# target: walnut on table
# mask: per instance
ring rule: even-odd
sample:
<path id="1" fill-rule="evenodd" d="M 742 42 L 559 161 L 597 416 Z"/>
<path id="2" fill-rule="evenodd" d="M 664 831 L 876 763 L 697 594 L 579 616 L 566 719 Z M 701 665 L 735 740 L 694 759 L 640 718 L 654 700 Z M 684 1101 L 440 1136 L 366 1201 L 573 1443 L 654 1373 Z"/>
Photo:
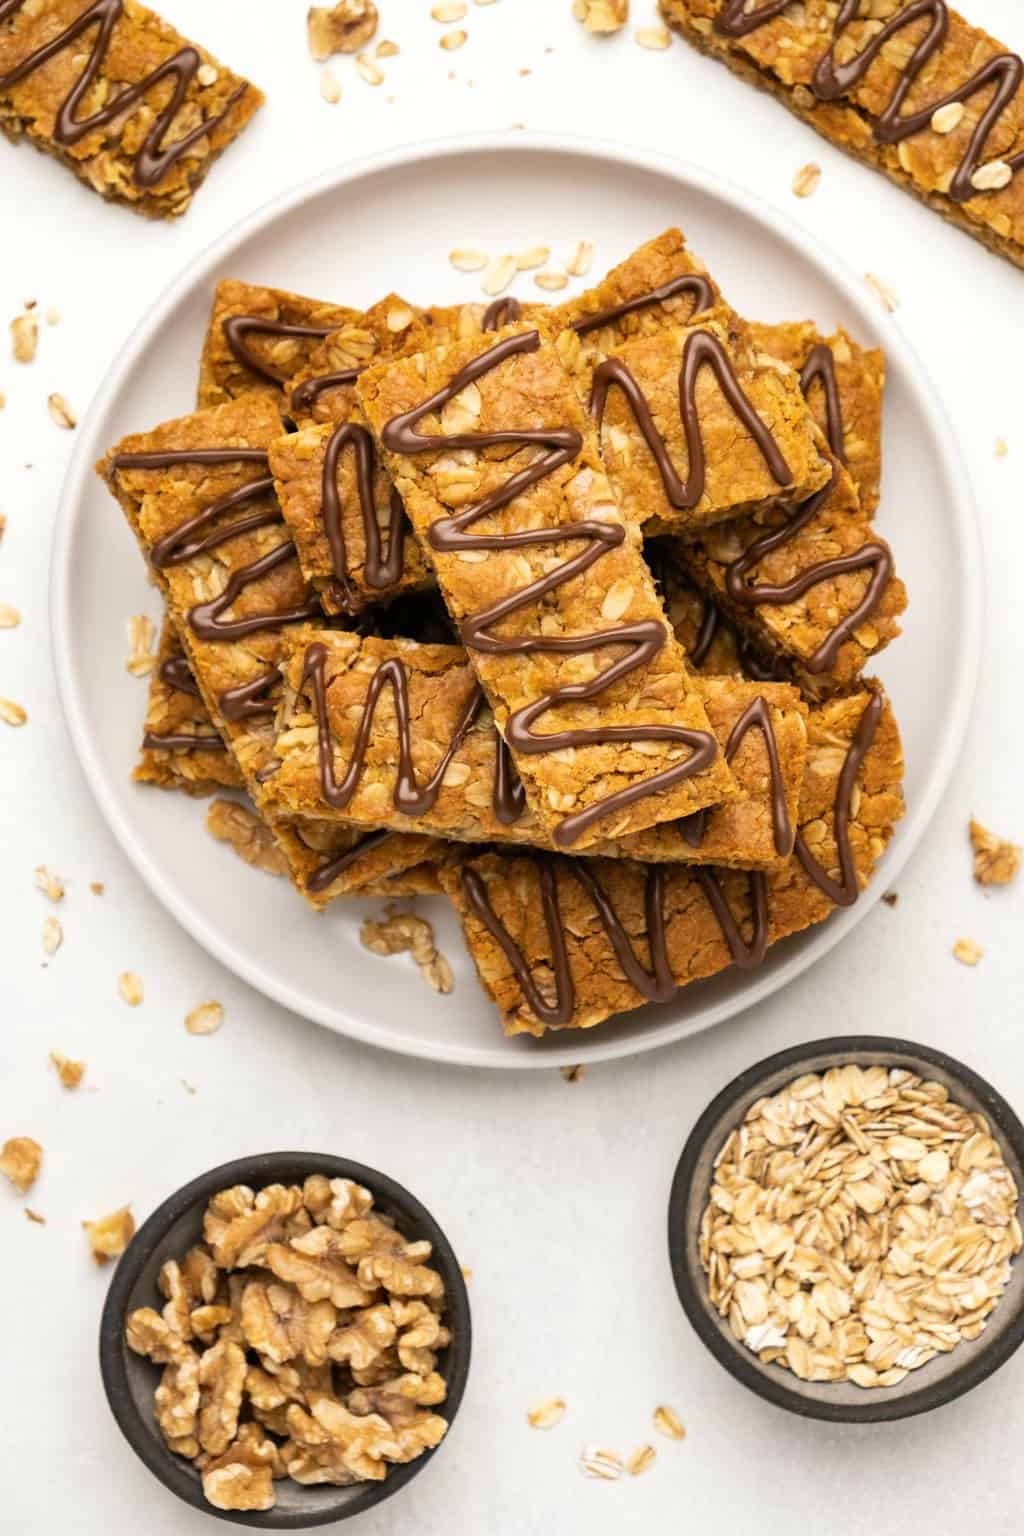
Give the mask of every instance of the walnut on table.
<path id="1" fill-rule="evenodd" d="M 0 1170 L 20 1193 L 25 1194 L 32 1188 L 38 1177 L 42 1164 L 43 1148 L 33 1137 L 19 1136 L 7 1139 L 0 1153 Z"/>
<path id="2" fill-rule="evenodd" d="M 970 838 L 974 854 L 973 872 L 975 881 L 981 885 L 1005 885 L 1014 880 L 1020 868 L 1022 853 L 1021 847 L 998 837 L 977 820 L 972 818 L 969 825 Z"/>

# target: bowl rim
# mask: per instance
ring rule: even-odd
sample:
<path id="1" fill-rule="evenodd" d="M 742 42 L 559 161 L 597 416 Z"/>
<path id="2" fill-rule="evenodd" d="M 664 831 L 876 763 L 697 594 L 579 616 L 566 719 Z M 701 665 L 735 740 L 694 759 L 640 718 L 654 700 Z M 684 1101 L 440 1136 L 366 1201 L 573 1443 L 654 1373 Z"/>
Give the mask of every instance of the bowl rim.
<path id="1" fill-rule="evenodd" d="M 943 1051 L 899 1037 L 876 1035 L 838 1035 L 788 1047 L 747 1067 L 718 1092 L 699 1117 L 685 1143 L 673 1176 L 668 1206 L 668 1243 L 669 1261 L 678 1298 L 694 1331 L 716 1360 L 737 1380 L 763 1399 L 799 1416 L 832 1422 L 877 1423 L 912 1417 L 953 1401 L 983 1382 L 1004 1364 L 1024 1342 L 1024 1307 L 990 1345 L 939 1381 L 893 1399 L 872 1393 L 863 1404 L 831 1403 L 805 1397 L 800 1390 L 764 1372 L 743 1347 L 725 1335 L 710 1318 L 703 1302 L 704 1277 L 695 1254 L 688 1252 L 685 1228 L 686 1211 L 699 1159 L 718 1121 L 757 1085 L 780 1070 L 793 1069 L 795 1075 L 813 1059 L 831 1055 L 838 1058 L 871 1051 L 907 1057 L 908 1065 L 926 1062 L 959 1081 L 974 1094 L 1024 1165 L 1024 1125 L 1004 1097 L 973 1069 Z"/>
<path id="2" fill-rule="evenodd" d="M 459 1331 L 459 1349 L 450 1375 L 445 1377 L 449 1394 L 438 1410 L 451 1426 L 461 1405 L 471 1364 L 472 1326 L 468 1289 L 452 1245 L 431 1212 L 402 1184 L 371 1166 L 339 1156 L 292 1151 L 250 1155 L 224 1163 L 190 1180 L 161 1202 L 140 1227 L 119 1260 L 101 1314 L 99 1337 L 100 1370 L 107 1402 L 124 1437 L 146 1467 L 172 1493 L 209 1516 L 260 1529 L 304 1529 L 345 1520 L 382 1502 L 408 1484 L 446 1443 L 447 1438 L 412 1461 L 391 1467 L 383 1481 L 368 1483 L 353 1497 L 350 1486 L 336 1491 L 347 1496 L 343 1507 L 328 1506 L 321 1512 L 271 1510 L 250 1512 L 219 1510 L 207 1502 L 189 1464 L 173 1454 L 145 1423 L 130 1392 L 123 1339 L 125 1318 L 131 1294 L 155 1248 L 178 1219 L 221 1189 L 244 1183 L 258 1189 L 275 1182 L 275 1169 L 290 1165 L 332 1178 L 346 1178 L 366 1186 L 377 1200 L 394 1205 L 433 1243 L 433 1259 L 445 1279 L 450 1314 Z"/>

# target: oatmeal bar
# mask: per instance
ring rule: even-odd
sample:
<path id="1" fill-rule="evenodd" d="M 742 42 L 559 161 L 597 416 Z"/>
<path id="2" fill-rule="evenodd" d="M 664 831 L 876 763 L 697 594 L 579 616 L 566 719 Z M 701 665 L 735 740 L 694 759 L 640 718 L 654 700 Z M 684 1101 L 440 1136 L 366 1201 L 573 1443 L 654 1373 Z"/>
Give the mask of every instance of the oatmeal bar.
<path id="1" fill-rule="evenodd" d="M 530 804 L 559 847 L 582 850 L 603 836 L 617 838 L 726 799 L 735 790 L 642 559 L 638 530 L 624 522 L 603 469 L 593 428 L 553 348 L 536 329 L 519 325 L 447 348 L 394 361 L 361 374 L 358 391 L 414 527 L 431 554 L 439 585 L 517 765 Z"/>
<path id="2" fill-rule="evenodd" d="M 793 512 L 772 508 L 713 528 L 693 544 L 676 541 L 675 552 L 680 562 L 755 648 L 770 658 L 781 657 L 798 671 L 801 684 L 816 694 L 853 683 L 868 660 L 900 633 L 898 618 L 907 605 L 905 586 L 893 573 L 892 552 L 860 511 L 856 490 L 846 468 L 833 459 L 831 485 Z"/>
<path id="3" fill-rule="evenodd" d="M 271 761 L 282 689 L 280 667 L 285 626 L 320 613 L 303 580 L 274 495 L 267 464 L 267 449 L 281 428 L 277 406 L 269 396 L 255 393 L 125 439 L 97 466 L 126 515 L 162 587 L 205 706 L 237 762 L 254 805 L 261 809 L 261 774 Z M 360 838 L 328 826 L 323 834 L 330 846 L 308 845 L 310 828 L 273 828 L 300 890 L 321 905 L 322 866 L 348 852 Z M 361 868 L 345 862 L 326 884 L 331 896 L 359 884 Z M 424 859 L 424 839 L 409 854 L 409 863 Z"/>
<path id="4" fill-rule="evenodd" d="M 734 965 L 750 969 L 760 963 L 769 944 L 826 918 L 837 904 L 850 905 L 870 876 L 902 812 L 902 753 L 892 711 L 877 683 L 811 712 L 809 728 L 813 774 L 801 794 L 801 825 L 796 854 L 781 872 L 769 875 L 596 860 L 567 860 L 544 854 L 487 853 L 441 869 L 440 879 L 462 918 L 466 939 L 482 982 L 499 1009 L 506 1033 L 541 1035 L 549 1028 L 587 1028 L 650 1001 L 667 1001 L 679 987 Z"/>
<path id="5" fill-rule="evenodd" d="M 827 482 L 830 470 L 821 450 L 823 442 L 792 370 L 771 358 L 758 361 L 746 346 L 734 346 L 725 327 L 712 320 L 624 343 L 594 370 L 590 409 L 597 423 L 604 462 L 627 519 L 654 532 L 672 531 L 691 537 L 708 526 L 768 504 L 788 507 L 801 503 Z"/>
<path id="6" fill-rule="evenodd" d="M 284 436 L 271 445 L 269 460 L 279 501 L 293 539 L 302 570 L 328 614 L 356 614 L 367 605 L 433 585 L 433 576 L 418 542 L 413 535 L 400 498 L 388 474 L 379 461 L 377 447 L 356 404 L 342 424 L 314 424 Z"/>
<path id="7" fill-rule="evenodd" d="M 217 285 L 200 362 L 197 405 L 206 409 L 254 392 L 268 395 L 282 410 L 286 408 L 285 385 L 309 361 L 329 334 L 359 318 L 358 311 L 283 290 L 248 283 L 235 279 L 224 279 Z"/>
<path id="8" fill-rule="evenodd" d="M 0 128 L 13 143 L 23 139 L 64 163 L 75 175 L 105 198 L 154 217 L 173 218 L 184 213 L 215 160 L 243 130 L 264 99 L 258 89 L 181 36 L 153 12 L 131 0 L 0 0 Z"/>
<path id="9" fill-rule="evenodd" d="M 662 14 L 692 45 L 720 59 L 743 78 L 768 91 L 832 143 L 884 174 L 993 250 L 1024 266 L 1024 101 L 1021 59 L 938 0 L 894 0 L 861 16 L 858 0 L 808 0 L 797 8 L 783 0 L 659 0 Z"/>
<path id="10" fill-rule="evenodd" d="M 832 452 L 845 463 L 857 489 L 861 510 L 868 518 L 874 514 L 880 497 L 882 434 L 882 410 L 885 375 L 884 353 L 879 349 L 865 349 L 841 329 L 829 338 L 822 335 L 811 322 L 785 322 L 771 325 L 751 321 L 747 323 L 748 336 L 756 351 L 781 359 L 800 375 L 802 390 L 814 418 L 827 439 Z"/>
<path id="11" fill-rule="evenodd" d="M 417 333 L 418 318 L 424 313 L 393 291 L 365 311 L 351 311 L 317 343 L 293 370 L 285 385 L 286 409 L 300 427 L 316 423 L 342 424 L 349 421 L 357 408 L 355 382 L 361 371 L 372 363 L 411 350 L 408 339 Z"/>
<path id="12" fill-rule="evenodd" d="M 695 317 L 729 326 L 738 341 L 741 325 L 703 263 L 687 246 L 683 232 L 674 226 L 637 249 L 592 288 L 551 310 L 551 322 L 562 330 L 556 346 L 585 398 L 589 398 L 595 367 L 629 341 L 655 336 L 694 322 Z"/>
<path id="13" fill-rule="evenodd" d="M 466 652 L 458 646 L 417 644 L 301 627 L 290 633 L 284 671 L 288 692 L 296 698 L 273 749 L 277 766 L 263 781 L 264 806 L 269 815 L 305 815 L 375 826 L 410 827 L 467 842 L 514 842 L 552 848 L 552 840 L 525 803 L 517 774 L 486 707 Z M 617 840 L 597 842 L 587 852 L 607 856 L 696 863 L 710 860 L 746 868 L 772 868 L 791 854 L 806 746 L 805 709 L 793 688 L 752 685 L 731 679 L 707 679 L 699 685 L 712 728 L 736 780 L 736 794 L 724 804 L 679 823 L 664 823 Z"/>
<path id="14" fill-rule="evenodd" d="M 169 789 L 179 789 L 193 795 L 207 795 L 219 788 L 242 788 L 242 775 L 207 711 L 173 623 L 165 616 L 162 626 L 155 668 L 151 676 L 141 755 L 132 776 L 135 780 Z"/>

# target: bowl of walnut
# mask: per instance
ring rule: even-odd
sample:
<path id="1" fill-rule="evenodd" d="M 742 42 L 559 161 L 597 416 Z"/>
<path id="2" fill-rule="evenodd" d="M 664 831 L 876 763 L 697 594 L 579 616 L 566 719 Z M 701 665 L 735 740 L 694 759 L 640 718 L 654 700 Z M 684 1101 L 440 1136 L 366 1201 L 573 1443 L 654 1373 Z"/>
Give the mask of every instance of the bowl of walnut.
<path id="1" fill-rule="evenodd" d="M 1024 1182 L 1024 1126 L 1003 1098 L 969 1068 L 934 1049 L 884 1036 L 828 1038 L 779 1053 L 750 1068 L 720 1092 L 695 1125 L 677 1166 L 669 1204 L 669 1254 L 679 1300 L 701 1341 L 733 1376 L 764 1399 L 801 1415 L 832 1421 L 877 1422 L 909 1417 L 951 1401 L 989 1377 L 1024 1342 L 1024 1268 L 1019 1190 Z"/>
<path id="2" fill-rule="evenodd" d="M 195 1507 L 233 1522 L 267 1529 L 299 1529 L 346 1519 L 393 1495 L 424 1467 L 445 1437 L 463 1396 L 471 1351 L 471 1321 L 465 1281 L 449 1242 L 433 1217 L 408 1191 L 382 1173 L 340 1157 L 285 1152 L 241 1159 L 205 1173 L 166 1200 L 141 1227 L 120 1262 L 104 1307 L 100 1341 L 101 1370 L 110 1408 L 132 1448 L 167 1488 Z"/>

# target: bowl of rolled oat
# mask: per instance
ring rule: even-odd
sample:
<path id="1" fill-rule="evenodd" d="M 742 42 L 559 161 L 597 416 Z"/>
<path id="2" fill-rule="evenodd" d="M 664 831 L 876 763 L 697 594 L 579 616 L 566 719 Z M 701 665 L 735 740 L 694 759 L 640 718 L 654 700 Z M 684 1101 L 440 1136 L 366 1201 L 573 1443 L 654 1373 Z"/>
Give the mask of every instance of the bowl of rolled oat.
<path id="1" fill-rule="evenodd" d="M 1024 1126 L 1000 1094 L 965 1065 L 931 1048 L 887 1037 L 850 1036 L 793 1047 L 751 1067 L 718 1093 L 693 1128 L 676 1169 L 669 1204 L 669 1253 L 678 1296 L 691 1323 L 712 1354 L 737 1379 L 766 1400 L 801 1415 L 833 1421 L 878 1422 L 920 1414 L 960 1396 L 994 1373 L 1024 1341 L 1024 1269 L 1019 1191 L 1024 1177 Z"/>
<path id="2" fill-rule="evenodd" d="M 142 1225 L 119 1264 L 104 1308 L 100 1338 L 101 1371 L 111 1410 L 130 1445 L 165 1486 L 194 1507 L 227 1520 L 266 1529 L 299 1529 L 346 1519 L 393 1495 L 423 1468 L 444 1439 L 460 1404 L 470 1364 L 471 1322 L 465 1280 L 448 1240 L 430 1213 L 401 1185 L 371 1168 L 337 1157 L 287 1152 L 251 1157 L 215 1168 L 177 1191 Z"/>

